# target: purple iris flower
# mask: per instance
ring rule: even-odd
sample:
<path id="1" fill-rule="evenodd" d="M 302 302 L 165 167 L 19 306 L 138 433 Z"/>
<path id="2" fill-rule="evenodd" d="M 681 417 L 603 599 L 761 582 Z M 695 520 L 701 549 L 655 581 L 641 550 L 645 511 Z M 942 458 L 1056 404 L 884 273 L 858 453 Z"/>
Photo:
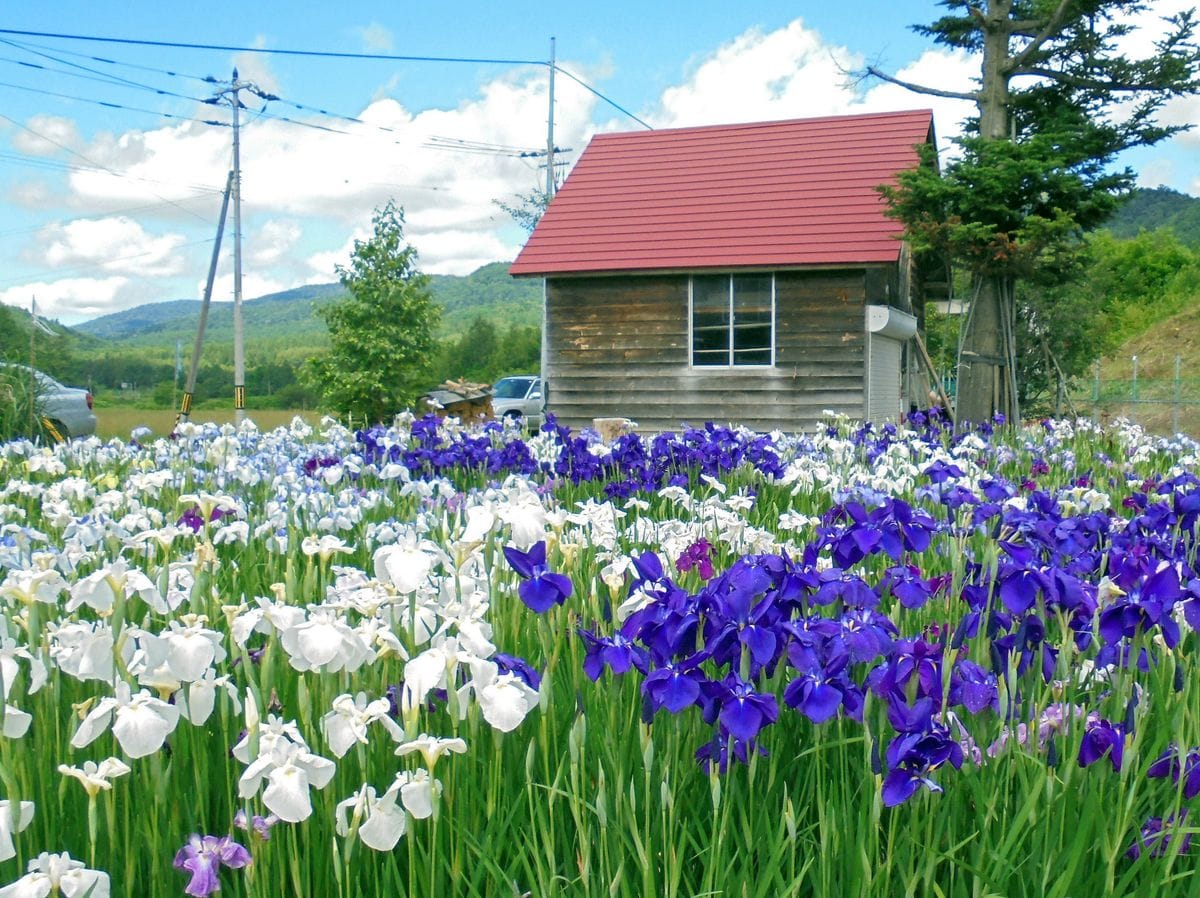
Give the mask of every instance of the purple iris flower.
<path id="1" fill-rule="evenodd" d="M 706 539 L 700 538 L 689 546 L 676 561 L 676 568 L 681 574 L 694 569 L 702 579 L 706 581 L 712 578 L 715 572 L 710 555 L 712 546 Z"/>
<path id="2" fill-rule="evenodd" d="M 1126 852 L 1125 856 L 1132 860 L 1137 860 L 1145 850 L 1152 858 L 1163 857 L 1169 853 L 1172 834 L 1175 827 L 1184 828 L 1189 809 L 1184 808 L 1177 815 L 1170 815 L 1165 820 L 1160 817 L 1150 817 L 1142 827 L 1137 839 Z M 1182 836 L 1179 851 L 1180 855 L 1189 852 L 1192 839 L 1192 833 L 1186 833 Z"/>
<path id="3" fill-rule="evenodd" d="M 182 513 L 176 522 L 176 526 L 188 528 L 197 534 L 206 523 L 199 506 L 193 505 Z M 210 513 L 208 522 L 216 522 L 225 517 L 233 516 L 233 512 L 214 507 Z"/>
<path id="4" fill-rule="evenodd" d="M 1125 735 L 1123 726 L 1096 716 L 1088 720 L 1077 760 L 1080 767 L 1086 767 L 1098 761 L 1107 753 L 1115 771 L 1120 771 L 1123 761 Z"/>
<path id="5" fill-rule="evenodd" d="M 280 818 L 274 814 L 270 814 L 265 817 L 260 815 L 254 815 L 248 819 L 245 809 L 239 809 L 235 814 L 233 822 L 236 827 L 247 831 L 251 830 L 265 841 L 270 839 L 270 829 L 279 822 Z"/>
<path id="6" fill-rule="evenodd" d="M 915 732 L 899 734 L 888 746 L 886 756 L 890 769 L 884 780 L 882 792 L 884 806 L 893 807 L 903 803 L 913 796 L 923 786 L 933 792 L 943 792 L 941 786 L 930 777 L 930 773 L 948 762 L 955 769 L 961 768 L 964 758 L 963 746 L 952 738 L 945 726 L 931 722 L 929 731 L 925 733 Z"/>
<path id="7" fill-rule="evenodd" d="M 220 887 L 218 873 L 222 865 L 234 869 L 244 867 L 251 863 L 251 857 L 246 848 L 228 837 L 193 834 L 175 856 L 174 863 L 175 868 L 191 873 L 191 879 L 185 888 L 185 894 L 202 898 L 218 891 Z"/>
<path id="8" fill-rule="evenodd" d="M 642 685 L 642 692 L 645 697 L 647 714 L 652 715 L 664 707 L 673 714 L 677 714 L 689 707 L 698 703 L 702 692 L 702 685 L 709 682 L 697 665 L 704 659 L 704 652 L 700 655 L 677 664 L 669 664 L 659 667 L 647 676 Z"/>
<path id="9" fill-rule="evenodd" d="M 1171 615 L 1175 602 L 1184 595 L 1180 583 L 1179 573 L 1173 565 L 1165 563 L 1147 576 L 1138 590 L 1101 611 L 1099 621 L 1099 631 L 1107 642 L 1114 643 L 1125 637 L 1133 637 L 1139 630 L 1148 631 L 1157 625 L 1169 647 L 1176 645 L 1180 637 L 1178 626 Z"/>
<path id="10" fill-rule="evenodd" d="M 1164 778 L 1168 776 L 1177 784 L 1182 776 L 1184 780 L 1183 797 L 1189 800 L 1200 793 L 1200 748 L 1195 748 L 1189 751 L 1181 764 L 1181 752 L 1173 743 L 1152 763 L 1146 774 L 1148 778 Z"/>
<path id="11" fill-rule="evenodd" d="M 634 667 L 645 673 L 648 668 L 648 659 L 646 650 L 632 642 L 619 633 L 611 637 L 600 637 L 586 630 L 580 630 L 580 635 L 587 647 L 583 667 L 585 673 L 592 681 L 598 681 L 606 666 L 616 675 L 624 674 Z"/>
<path id="12" fill-rule="evenodd" d="M 773 695 L 756 692 L 753 685 L 732 674 L 722 681 L 706 684 L 705 717 L 711 723 L 715 719 L 719 721 L 724 732 L 740 740 L 751 741 L 755 739 L 762 728 L 775 722 L 778 717 L 778 703 Z"/>
<path id="13" fill-rule="evenodd" d="M 929 581 L 921 577 L 919 568 L 914 565 L 897 565 L 887 569 L 880 588 L 887 589 L 899 600 L 901 605 L 907 609 L 913 610 L 921 608 L 932 598 L 933 592 Z"/>
<path id="14" fill-rule="evenodd" d="M 822 724 L 837 714 L 839 707 L 844 707 L 848 716 L 861 722 L 863 699 L 862 691 L 847 675 L 849 657 L 843 649 L 837 648 L 830 652 L 827 644 L 824 661 L 820 660 L 814 652 L 789 652 L 789 659 L 801 674 L 785 687 L 784 702 L 798 710 L 816 724 Z M 840 647 L 840 642 L 834 640 L 832 644 Z"/>
<path id="15" fill-rule="evenodd" d="M 753 742 L 721 735 L 717 735 L 714 739 L 699 748 L 695 753 L 695 757 L 706 775 L 710 773 L 714 761 L 720 774 L 727 773 L 730 757 L 743 764 L 748 764 L 751 750 L 764 757 L 768 754 L 766 749 Z"/>
<path id="16" fill-rule="evenodd" d="M 896 626 L 887 616 L 867 608 L 852 610 L 843 615 L 840 621 L 841 627 L 841 637 L 853 663 L 872 663 L 889 652 L 898 633 Z"/>
<path id="17" fill-rule="evenodd" d="M 543 613 L 556 604 L 562 604 L 572 593 L 572 586 L 569 576 L 549 571 L 546 565 L 546 544 L 541 540 L 526 553 L 510 546 L 504 547 L 504 554 L 510 565 L 523 580 L 518 590 L 520 598 L 534 613 Z"/>
<path id="18" fill-rule="evenodd" d="M 519 657 L 503 653 L 497 652 L 491 656 L 491 660 L 497 664 L 498 674 L 513 673 L 535 691 L 539 689 L 542 678 L 541 674 L 524 659 Z"/>
<path id="19" fill-rule="evenodd" d="M 977 714 L 989 707 L 999 711 L 998 687 L 996 677 L 985 669 L 966 658 L 962 658 L 955 665 L 951 679 L 948 700 L 948 704 L 962 704 L 973 714 Z"/>

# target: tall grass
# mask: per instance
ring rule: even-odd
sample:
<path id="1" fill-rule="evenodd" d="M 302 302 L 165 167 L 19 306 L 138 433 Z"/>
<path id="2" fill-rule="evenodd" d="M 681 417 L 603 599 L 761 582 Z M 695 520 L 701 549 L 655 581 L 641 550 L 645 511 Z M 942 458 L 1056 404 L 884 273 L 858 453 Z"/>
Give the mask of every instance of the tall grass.
<path id="1" fill-rule="evenodd" d="M 246 767 L 229 754 L 248 724 L 223 691 L 203 727 L 180 722 L 163 750 L 129 763 L 133 770 L 93 799 L 55 768 L 124 753 L 110 731 L 82 750 L 69 745 L 82 716 L 110 686 L 76 680 L 51 662 L 47 686 L 29 695 L 28 661 L 20 657 L 9 702 L 34 716 L 28 736 L 0 740 L 0 779 L 6 799 L 35 801 L 34 823 L 16 837 L 16 857 L 0 864 L 0 883 L 13 882 L 40 851 L 64 851 L 113 877 L 113 893 L 154 897 L 180 894 L 188 878 L 170 863 L 190 833 L 231 834 L 251 850 L 253 865 L 221 874 L 222 894 L 234 896 L 560 896 L 1059 896 L 1200 894 L 1193 860 L 1177 837 L 1164 857 L 1125 857 L 1146 817 L 1175 815 L 1188 806 L 1180 786 L 1144 778 L 1147 767 L 1168 745 L 1200 746 L 1200 681 L 1194 632 L 1147 671 L 1120 670 L 1104 689 L 1079 677 L 1079 663 L 1090 651 L 1070 652 L 1061 619 L 1047 625 L 1063 646 L 1052 679 L 1010 673 L 1000 694 L 1005 713 L 971 719 L 971 734 L 982 750 L 1051 703 L 1086 704 L 1107 718 L 1133 722 L 1124 768 L 1077 765 L 1084 728 L 1074 725 L 1055 737 L 1053 755 L 1016 744 L 936 774 L 944 793 L 924 791 L 896 808 L 883 806 L 879 757 L 891 732 L 885 704 L 868 692 L 862 726 L 842 716 L 820 726 L 786 708 L 760 738 L 765 754 L 706 773 L 693 754 L 713 733 L 696 708 L 644 720 L 639 674 L 586 678 L 580 628 L 611 633 L 613 608 L 624 596 L 600 576 L 609 558 L 583 525 L 566 521 L 549 530 L 549 567 L 571 573 L 573 596 L 540 616 L 516 596 L 517 578 L 500 556 L 510 530 L 493 530 L 478 551 L 486 570 L 492 640 L 501 651 L 525 658 L 543 674 L 538 707 L 511 733 L 494 730 L 473 702 L 460 720 L 450 700 L 423 707 L 407 731 L 462 737 L 470 750 L 438 760 L 434 772 L 444 788 L 431 819 L 412 819 L 396 850 L 381 853 L 335 831 L 335 806 L 366 782 L 383 792 L 397 770 L 421 766 L 415 756 L 394 757 L 394 744 L 379 730 L 340 760 L 330 786 L 311 792 L 314 814 L 302 823 L 274 825 L 268 841 L 232 827 L 237 810 L 266 814 L 261 798 L 238 799 L 238 780 Z M 313 478 L 288 497 L 287 546 L 281 552 L 264 537 L 243 545 L 215 540 L 220 521 L 166 541 L 131 541 L 133 522 L 101 528 L 75 567 L 62 563 L 71 584 L 120 555 L 163 587 L 174 565 L 187 565 L 196 582 L 175 614 L 160 615 L 134 594 L 120 597 L 109 614 L 7 598 L 3 615 L 10 637 L 48 660 L 53 629 L 67 619 L 106 620 L 119 635 L 201 620 L 220 632 L 230 658 L 217 668 L 262 710 L 295 721 L 316 754 L 331 757 L 318 723 L 340 693 L 386 696 L 405 676 L 405 660 L 392 652 L 350 674 L 294 670 L 276 632 L 253 640 L 254 654 L 235 646 L 228 629 L 238 606 L 279 590 L 293 606 L 320 602 L 343 564 L 370 572 L 379 525 L 409 525 L 450 551 L 464 524 L 465 492 L 415 490 L 366 472 L 325 487 Z M 62 473 L 31 470 L 22 454 L 0 454 L 0 520 L 14 545 L 0 563 L 8 573 L 56 560 L 16 548 L 16 542 L 63 557 L 90 518 L 114 522 L 152 505 L 171 523 L 186 505 L 180 495 L 202 489 L 235 491 L 252 530 L 269 517 L 280 482 L 236 477 L 238 467 L 204 449 L 217 439 L 214 431 L 196 442 L 94 454 L 64 446 Z M 668 496 L 648 495 L 645 507 L 630 504 L 617 539 L 625 555 L 652 549 L 645 528 L 679 522 L 710 527 L 719 569 L 743 554 L 719 532 L 719 501 L 685 511 Z M 729 496 L 755 491 L 742 524 L 777 531 L 782 513 L 821 516 L 832 501 L 822 486 L 784 487 L 743 468 L 722 483 Z M 995 564 L 995 535 L 963 527 L 906 558 L 927 576 L 949 575 L 961 584 L 967 556 Z M 1056 465 L 1042 483 L 1068 484 L 1080 472 L 1132 454 L 1121 438 L 1082 436 L 1056 451 L 1073 455 L 1072 468 Z M 278 437 L 289 458 L 246 440 L 240 465 L 256 465 L 254 451 L 293 475 L 305 459 L 337 450 L 337 438 L 310 445 Z M 1116 516 L 1140 478 L 1180 462 L 1157 448 L 1104 483 Z M 323 532 L 336 507 L 359 509 L 361 517 L 337 532 L 353 551 L 327 559 L 303 553 L 302 537 Z M 909 635 L 953 624 L 962 609 L 948 596 L 905 614 L 887 597 Z M 546 503 L 567 513 L 604 497 L 601 484 L 559 485 Z M 992 473 L 1021 478 L 1035 454 L 1021 437 Z M 66 477 L 97 485 L 69 499 L 71 522 L 45 500 Z M 498 495 L 486 473 L 463 473 L 459 487 Z M 788 677 L 782 668 L 764 673 L 760 688 L 780 695 Z M 413 628 L 395 627 L 410 657 L 423 650 Z M 887 563 L 872 557 L 861 564 L 864 577 L 877 583 Z M 167 485 L 152 491 L 139 476 L 167 470 Z M 127 495 L 97 511 L 100 493 L 114 486 Z M 436 573 L 448 584 L 462 573 L 443 561 Z M 693 476 L 690 494 L 720 498 Z M 677 575 L 689 590 L 703 585 L 694 573 Z M 971 647 L 979 664 L 988 664 L 987 644 Z M 49 535 L 42 545 L 27 528 Z"/>

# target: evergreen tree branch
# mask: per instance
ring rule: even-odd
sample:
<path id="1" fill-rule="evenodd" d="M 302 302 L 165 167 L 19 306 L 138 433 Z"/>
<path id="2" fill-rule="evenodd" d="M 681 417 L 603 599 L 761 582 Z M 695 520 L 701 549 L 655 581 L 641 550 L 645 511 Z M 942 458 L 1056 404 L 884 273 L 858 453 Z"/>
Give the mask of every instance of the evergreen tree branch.
<path id="1" fill-rule="evenodd" d="M 1048 40 L 1059 33 L 1065 20 L 1067 12 L 1071 5 L 1071 0 L 1060 0 L 1059 4 L 1044 25 L 1030 43 L 1008 62 L 1005 67 L 1010 71 L 1014 71 L 1022 66 L 1038 53 Z M 1023 30 L 1032 30 L 1037 27 L 1038 23 L 1014 22 L 1011 27 L 1015 30 L 1019 25 Z"/>

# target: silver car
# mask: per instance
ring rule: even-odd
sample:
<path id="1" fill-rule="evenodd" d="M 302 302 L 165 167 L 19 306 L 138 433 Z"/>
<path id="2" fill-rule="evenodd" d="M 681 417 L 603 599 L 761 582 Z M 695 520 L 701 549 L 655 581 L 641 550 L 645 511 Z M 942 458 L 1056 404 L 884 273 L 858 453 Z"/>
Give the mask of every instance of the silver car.
<path id="1" fill-rule="evenodd" d="M 494 384 L 492 390 L 492 406 L 495 417 L 499 419 L 523 419 L 525 425 L 531 428 L 538 428 L 542 425 L 544 404 L 541 380 L 537 375 L 519 375 L 502 378 Z"/>
<path id="2" fill-rule="evenodd" d="M 36 390 L 38 397 L 38 412 L 62 438 L 90 436 L 96 432 L 97 420 L 93 410 L 93 396 L 87 389 L 67 387 L 44 373 L 23 365 L 0 363 L 5 368 L 18 369 L 22 380 L 32 374 L 37 383 Z"/>

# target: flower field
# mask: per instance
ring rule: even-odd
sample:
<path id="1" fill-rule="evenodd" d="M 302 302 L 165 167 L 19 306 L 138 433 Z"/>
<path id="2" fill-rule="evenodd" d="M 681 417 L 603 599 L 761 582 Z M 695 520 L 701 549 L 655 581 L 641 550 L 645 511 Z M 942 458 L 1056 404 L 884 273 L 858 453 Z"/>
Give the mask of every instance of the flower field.
<path id="1" fill-rule="evenodd" d="M 173 439 L 0 446 L 0 896 L 397 896 L 1200 895 L 1194 842 L 1200 794 L 1200 578 L 1200 448 L 1121 425 L 1101 431 L 1084 422 L 956 432 L 933 410 L 896 429 L 834 420 L 813 436 L 764 435 L 712 426 L 611 443 L 549 424 L 535 436 L 401 417 L 393 428 L 354 433 L 330 421 L 274 429 L 185 425 Z"/>

